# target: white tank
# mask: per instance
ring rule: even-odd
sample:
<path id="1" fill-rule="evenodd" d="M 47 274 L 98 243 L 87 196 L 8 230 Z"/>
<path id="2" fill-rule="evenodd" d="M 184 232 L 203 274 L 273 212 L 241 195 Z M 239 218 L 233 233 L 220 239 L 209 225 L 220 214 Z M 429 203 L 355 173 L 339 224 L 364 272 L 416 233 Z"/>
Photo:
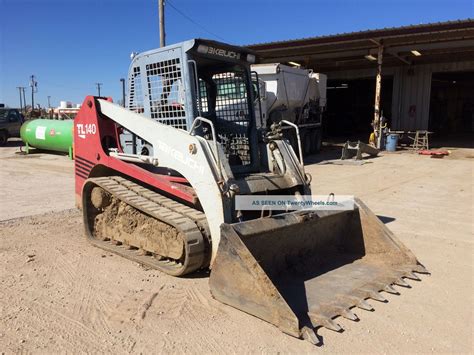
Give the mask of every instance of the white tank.
<path id="1" fill-rule="evenodd" d="M 274 97 L 269 101 L 273 108 L 284 105 L 290 110 L 301 106 L 307 99 L 307 95 L 310 83 L 309 71 L 304 69 L 294 68 L 278 63 L 274 63 L 270 64 L 264 64 L 252 65 L 252 71 L 256 71 L 261 79 L 266 82 L 266 90 L 269 95 Z"/>
<path id="2" fill-rule="evenodd" d="M 60 101 L 60 108 L 63 109 L 67 108 L 67 103 L 68 105 L 67 101 Z"/>
<path id="3" fill-rule="evenodd" d="M 310 93 L 310 97 L 320 96 L 319 97 L 319 106 L 321 107 L 325 107 L 326 105 L 327 99 L 326 95 L 327 91 L 327 75 L 319 73 L 310 73 L 310 78 L 316 81 L 317 85 L 315 89 L 317 89 L 317 94 L 314 94 Z"/>
<path id="4" fill-rule="evenodd" d="M 278 111 L 282 118 L 293 122 L 296 117 L 295 112 L 298 112 L 308 101 L 320 99 L 321 95 L 319 84 L 319 74 L 316 75 L 309 70 L 299 68 L 295 68 L 278 63 L 272 63 L 270 64 L 257 64 L 251 66 L 252 71 L 257 72 L 259 78 L 265 82 L 266 86 L 267 110 L 269 114 L 273 111 Z"/>

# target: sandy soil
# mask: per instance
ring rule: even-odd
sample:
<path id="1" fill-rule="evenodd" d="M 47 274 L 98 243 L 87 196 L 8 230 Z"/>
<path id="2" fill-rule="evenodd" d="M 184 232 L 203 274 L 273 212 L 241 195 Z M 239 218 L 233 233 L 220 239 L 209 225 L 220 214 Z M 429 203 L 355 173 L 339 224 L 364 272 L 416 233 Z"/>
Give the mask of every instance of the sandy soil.
<path id="1" fill-rule="evenodd" d="M 361 321 L 339 320 L 345 331 L 339 334 L 322 328 L 317 332 L 324 345 L 316 348 L 307 342 L 287 336 L 271 325 L 213 300 L 209 293 L 207 273 L 203 272 L 188 278 L 173 278 L 93 247 L 84 239 L 80 212 L 74 209 L 72 162 L 63 156 L 39 154 L 27 157 L 14 154 L 18 147 L 0 148 L 0 207 L 0 320 L 0 352 L 97 352 L 132 353 L 169 352 L 205 353 L 277 352 L 298 353 L 315 351 L 336 352 L 381 353 L 432 352 L 473 353 L 473 202 L 472 193 L 473 171 L 473 151 L 467 149 L 456 151 L 449 157 L 438 160 L 406 153 L 386 154 L 362 166 L 313 164 L 325 156 L 313 158 L 307 169 L 313 176 L 313 193 L 329 193 L 354 194 L 360 197 L 417 256 L 422 263 L 432 272 L 432 276 L 422 276 L 422 282 L 410 281 L 411 289 L 397 287 L 401 292 L 400 296 L 386 294 L 387 304 L 371 301 L 375 308 L 374 313 L 356 309 Z"/>
<path id="2" fill-rule="evenodd" d="M 20 140 L 11 140 L 6 147 L 0 147 L 0 220 L 8 219 L 51 211 L 59 211 L 74 207 L 74 188 L 73 161 L 64 155 L 39 153 L 32 149 L 32 154 L 26 155 L 20 151 Z"/>

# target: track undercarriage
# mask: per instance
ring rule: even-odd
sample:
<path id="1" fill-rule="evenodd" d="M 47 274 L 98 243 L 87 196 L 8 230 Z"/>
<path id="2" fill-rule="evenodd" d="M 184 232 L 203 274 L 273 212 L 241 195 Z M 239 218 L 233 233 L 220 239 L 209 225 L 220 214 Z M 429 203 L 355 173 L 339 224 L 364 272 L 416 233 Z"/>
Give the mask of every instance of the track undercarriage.
<path id="1" fill-rule="evenodd" d="M 125 179 L 113 177 L 93 178 L 88 180 L 84 189 L 84 216 L 87 234 L 89 239 L 94 245 L 150 267 L 155 268 L 174 276 L 184 275 L 208 265 L 209 234 L 204 214 L 200 211 L 179 203 Z"/>

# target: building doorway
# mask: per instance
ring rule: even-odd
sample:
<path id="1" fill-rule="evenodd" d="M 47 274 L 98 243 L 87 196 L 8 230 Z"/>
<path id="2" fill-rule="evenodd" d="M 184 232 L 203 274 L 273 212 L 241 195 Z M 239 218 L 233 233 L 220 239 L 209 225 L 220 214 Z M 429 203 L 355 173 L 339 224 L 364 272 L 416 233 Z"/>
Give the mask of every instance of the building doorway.
<path id="1" fill-rule="evenodd" d="M 325 122 L 325 135 L 331 137 L 340 137 L 346 139 L 367 141 L 372 130 L 371 122 L 373 121 L 374 113 L 375 78 L 362 78 L 364 79 L 342 80 L 328 80 L 327 101 L 327 108 Z M 381 110 L 390 123 L 391 112 L 393 85 L 393 77 L 383 77 L 382 82 L 381 105 Z"/>
<path id="2" fill-rule="evenodd" d="M 430 105 L 429 126 L 429 130 L 435 132 L 437 136 L 444 137 L 455 134 L 474 133 L 474 72 L 450 72 L 448 73 L 432 73 L 432 79 Z"/>

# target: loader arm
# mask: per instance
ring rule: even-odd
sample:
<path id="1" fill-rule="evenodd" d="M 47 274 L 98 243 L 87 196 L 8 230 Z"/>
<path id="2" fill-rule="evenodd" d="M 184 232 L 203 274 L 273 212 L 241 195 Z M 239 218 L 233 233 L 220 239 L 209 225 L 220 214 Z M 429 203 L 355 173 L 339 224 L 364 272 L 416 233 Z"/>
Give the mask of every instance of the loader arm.
<path id="1" fill-rule="evenodd" d="M 178 171 L 191 185 L 199 197 L 200 203 L 206 215 L 212 239 L 212 252 L 211 265 L 216 255 L 220 237 L 220 225 L 225 222 L 230 222 L 231 216 L 226 212 L 231 210 L 224 207 L 224 203 L 231 203 L 226 198 L 223 189 L 224 184 L 219 185 L 219 180 L 220 173 L 215 164 L 217 152 L 213 151 L 207 141 L 201 137 L 192 135 L 186 131 L 162 124 L 156 121 L 130 111 L 120 106 L 102 99 L 98 99 L 101 113 L 121 126 L 149 142 L 153 147 L 153 158 L 158 161 L 158 166 L 163 166 Z"/>

